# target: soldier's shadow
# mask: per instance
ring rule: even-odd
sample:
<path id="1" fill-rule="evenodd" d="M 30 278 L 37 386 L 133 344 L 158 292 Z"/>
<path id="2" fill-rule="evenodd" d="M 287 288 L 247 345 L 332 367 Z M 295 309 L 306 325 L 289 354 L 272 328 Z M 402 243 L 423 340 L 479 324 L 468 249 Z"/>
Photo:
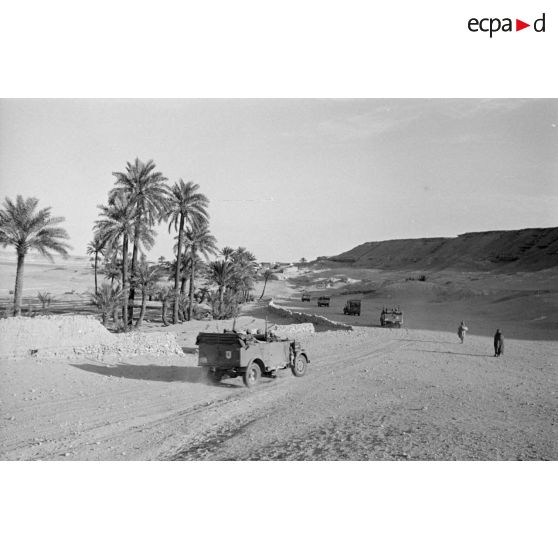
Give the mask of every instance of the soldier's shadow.
<path id="1" fill-rule="evenodd" d="M 228 389 L 233 388 L 239 388 L 244 387 L 240 384 L 224 383 L 216 384 L 212 384 L 208 381 L 207 376 L 201 367 L 173 366 L 141 365 L 125 363 L 121 363 L 114 365 L 101 365 L 85 363 L 83 364 L 71 364 L 75 367 L 85 371 L 108 377 L 125 378 L 135 380 L 142 380 L 166 382 L 182 382 L 211 385 Z"/>

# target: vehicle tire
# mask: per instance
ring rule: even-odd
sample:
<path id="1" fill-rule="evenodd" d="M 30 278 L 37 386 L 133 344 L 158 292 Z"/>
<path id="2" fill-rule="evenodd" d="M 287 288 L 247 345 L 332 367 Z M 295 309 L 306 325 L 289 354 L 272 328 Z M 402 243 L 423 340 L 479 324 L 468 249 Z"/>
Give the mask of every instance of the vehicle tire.
<path id="1" fill-rule="evenodd" d="M 295 357 L 294 363 L 291 369 L 294 376 L 301 377 L 305 375 L 307 368 L 307 359 L 304 354 L 300 354 Z"/>
<path id="2" fill-rule="evenodd" d="M 251 388 L 256 385 L 261 375 L 262 371 L 260 365 L 256 362 L 252 362 L 247 367 L 243 376 L 243 380 L 246 387 Z"/>

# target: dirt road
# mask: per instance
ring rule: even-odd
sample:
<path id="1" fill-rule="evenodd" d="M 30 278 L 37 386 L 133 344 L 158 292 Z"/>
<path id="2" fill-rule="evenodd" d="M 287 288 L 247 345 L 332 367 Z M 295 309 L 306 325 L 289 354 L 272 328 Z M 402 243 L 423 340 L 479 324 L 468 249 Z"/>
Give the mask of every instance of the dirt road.
<path id="1" fill-rule="evenodd" d="M 462 346 L 454 335 L 418 330 L 384 330 L 377 328 L 358 328 L 353 332 L 323 332 L 304 339 L 312 361 L 307 376 L 299 379 L 284 370 L 277 379 L 264 379 L 252 390 L 245 389 L 240 379 L 226 380 L 219 386 L 207 385 L 195 364 L 195 354 L 155 361 L 145 357 L 120 363 L 3 361 L 0 367 L 0 458 L 6 460 L 131 460 L 318 459 L 424 460 L 485 459 L 490 460 L 557 459 L 558 422 L 557 342 L 514 341 L 507 344 L 504 358 L 493 358 L 490 338 L 470 336 Z"/>

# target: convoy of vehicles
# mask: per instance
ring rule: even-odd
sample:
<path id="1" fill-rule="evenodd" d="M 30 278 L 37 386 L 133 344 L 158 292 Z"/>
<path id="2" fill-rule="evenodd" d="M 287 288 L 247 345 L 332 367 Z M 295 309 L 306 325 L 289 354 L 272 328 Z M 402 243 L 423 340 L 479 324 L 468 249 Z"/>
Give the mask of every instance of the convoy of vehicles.
<path id="1" fill-rule="evenodd" d="M 222 333 L 199 333 L 196 342 L 199 348 L 198 365 L 204 369 L 209 380 L 215 383 L 219 383 L 225 375 L 232 378 L 242 376 L 245 385 L 249 388 L 253 387 L 262 376 L 274 377 L 273 371 L 290 367 L 294 376 L 299 377 L 305 375 L 309 359 L 307 353 L 298 341 L 280 338 L 272 333 L 259 333 L 226 331 Z"/>
<path id="2" fill-rule="evenodd" d="M 390 308 L 384 307 L 382 310 L 380 318 L 380 323 L 381 327 L 389 327 L 400 328 L 404 325 L 403 314 L 399 306 Z M 362 299 L 348 299 L 343 308 L 343 315 L 361 316 L 362 308 Z M 317 297 L 317 307 L 329 307 L 331 303 L 331 297 L 326 295 L 321 295 Z M 310 301 L 310 294 L 306 291 L 302 293 L 302 301 L 306 302 Z"/>

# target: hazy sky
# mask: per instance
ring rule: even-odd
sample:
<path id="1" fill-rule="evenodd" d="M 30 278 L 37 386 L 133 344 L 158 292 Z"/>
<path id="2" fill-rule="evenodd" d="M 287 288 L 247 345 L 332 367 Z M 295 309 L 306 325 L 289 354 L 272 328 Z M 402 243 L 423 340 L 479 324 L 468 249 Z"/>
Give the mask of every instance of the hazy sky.
<path id="1" fill-rule="evenodd" d="M 339 253 L 364 242 L 383 239 L 454 235 L 473 231 L 558 226 L 558 100 L 406 100 L 285 100 L 0 100 L 0 190 L 3 196 L 34 196 L 53 208 L 53 215 L 64 215 L 76 256 L 84 253 L 99 204 L 104 203 L 113 182 L 112 172 L 124 170 L 127 161 L 153 159 L 171 184 L 180 178 L 197 182 L 210 200 L 211 226 L 220 246 L 246 246 L 261 260 L 287 261 Z M 172 239 L 161 226 L 156 245 L 148 259 L 171 255 Z"/>

